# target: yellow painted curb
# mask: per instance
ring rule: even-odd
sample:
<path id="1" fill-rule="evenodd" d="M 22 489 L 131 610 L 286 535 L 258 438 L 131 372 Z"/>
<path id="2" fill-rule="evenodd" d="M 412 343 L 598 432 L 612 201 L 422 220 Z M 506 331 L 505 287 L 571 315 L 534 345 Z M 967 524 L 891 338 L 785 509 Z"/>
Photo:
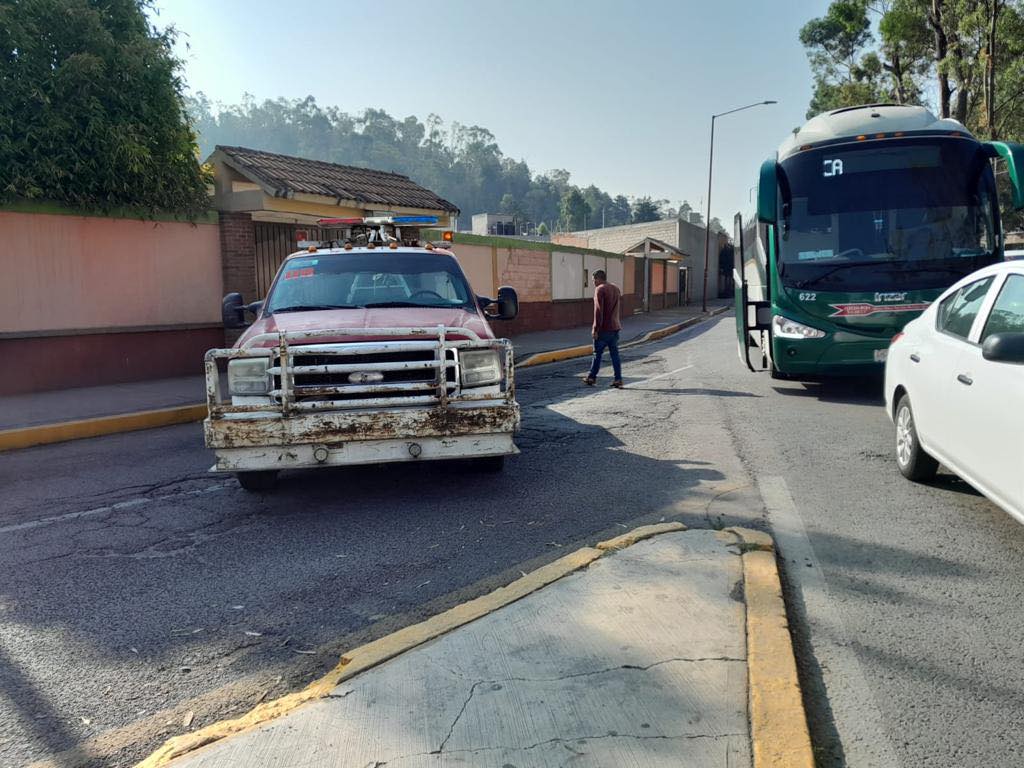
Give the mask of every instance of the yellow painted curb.
<path id="1" fill-rule="evenodd" d="M 172 760 L 205 745 L 281 716 L 309 701 L 325 697 L 341 682 L 419 645 L 482 617 L 590 564 L 604 554 L 600 549 L 586 547 L 542 567 L 511 583 L 492 592 L 454 607 L 423 622 L 410 626 L 346 653 L 329 673 L 300 691 L 260 705 L 241 717 L 214 723 L 197 731 L 172 738 L 138 764 L 135 768 L 155 768 L 166 765 Z"/>
<path id="2" fill-rule="evenodd" d="M 208 413 L 206 403 L 152 410 L 21 428 L 0 431 L 0 451 L 4 451 L 72 440 L 198 421 L 204 419 Z"/>
<path id="3" fill-rule="evenodd" d="M 720 307 L 711 310 L 705 315 L 701 315 L 691 318 L 679 323 L 649 332 L 643 336 L 619 345 L 623 348 L 630 347 L 666 337 L 692 326 L 700 322 L 728 311 L 732 307 Z M 593 345 L 579 346 L 537 353 L 516 364 L 516 368 L 523 368 L 592 355 Z"/>
<path id="4" fill-rule="evenodd" d="M 746 608 L 750 722 L 754 768 L 814 768 L 814 760 L 781 586 L 771 537 L 763 532 L 740 528 L 725 529 L 740 539 L 744 572 L 744 589 Z"/>
<path id="5" fill-rule="evenodd" d="M 638 542 L 660 534 L 688 530 L 684 524 L 677 522 L 669 522 L 638 527 L 631 531 L 609 540 L 598 543 L 595 547 L 604 552 L 614 552 L 630 546 Z"/>
<path id="6" fill-rule="evenodd" d="M 587 356 L 593 353 L 593 345 L 583 345 L 581 346 L 567 348 L 534 354 L 516 365 L 517 368 L 532 367 L 532 366 Z"/>

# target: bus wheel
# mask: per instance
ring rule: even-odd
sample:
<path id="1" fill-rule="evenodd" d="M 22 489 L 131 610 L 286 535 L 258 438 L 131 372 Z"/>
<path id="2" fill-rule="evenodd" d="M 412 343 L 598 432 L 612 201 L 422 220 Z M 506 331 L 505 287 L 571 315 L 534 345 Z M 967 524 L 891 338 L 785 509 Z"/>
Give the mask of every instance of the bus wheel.
<path id="1" fill-rule="evenodd" d="M 914 481 L 926 481 L 935 477 L 938 467 L 938 462 L 924 451 L 919 442 L 909 396 L 904 393 L 897 404 L 895 413 L 896 433 L 896 459 L 899 470 L 907 478 Z"/>
<path id="2" fill-rule="evenodd" d="M 278 472 L 273 470 L 264 470 L 260 471 L 254 471 L 240 472 L 236 473 L 236 478 L 243 489 L 250 492 L 259 492 L 272 490 L 276 487 Z"/>

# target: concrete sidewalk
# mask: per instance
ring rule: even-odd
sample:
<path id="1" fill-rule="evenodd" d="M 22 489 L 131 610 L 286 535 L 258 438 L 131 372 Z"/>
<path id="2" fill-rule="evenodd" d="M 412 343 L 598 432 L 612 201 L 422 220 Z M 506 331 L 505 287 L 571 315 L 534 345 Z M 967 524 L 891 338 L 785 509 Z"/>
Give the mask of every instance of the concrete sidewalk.
<path id="1" fill-rule="evenodd" d="M 142 413 L 150 414 L 151 427 L 169 423 L 170 409 L 192 408 L 187 412 L 183 409 L 178 421 L 184 421 L 189 414 L 202 418 L 196 407 L 206 402 L 203 375 L 191 376 L 0 397 L 0 449 L 22 447 L 13 431 Z M 513 338 L 518 362 L 542 353 L 590 345 L 590 327 L 579 328 L 523 334 Z M 623 318 L 623 342 L 644 338 L 648 334 L 704 316 L 699 306 L 688 306 Z M 67 439 L 124 431 L 117 423 L 93 425 L 85 424 L 70 433 L 66 430 L 56 430 L 31 444 Z M 145 428 L 146 419 L 123 419 L 124 429 Z M 730 305 L 726 300 L 714 300 L 708 309 L 720 311 Z"/>
<path id="2" fill-rule="evenodd" d="M 754 531 L 685 530 L 676 523 L 650 527 L 554 562 L 510 586 L 472 602 L 485 604 L 475 613 L 462 606 L 345 655 L 336 670 L 304 692 L 262 706 L 238 720 L 221 722 L 175 738 L 139 765 L 148 768 L 170 764 L 178 768 L 244 768 L 270 766 L 383 766 L 407 768 L 450 765 L 510 767 L 577 766 L 727 768 L 812 768 L 813 764 L 784 617 L 773 552 L 756 551 L 771 539 Z M 788 657 L 788 674 L 768 682 L 748 652 L 748 631 L 761 633 L 750 642 L 765 644 L 758 621 L 772 614 L 768 634 L 782 632 L 786 640 L 777 654 Z M 770 565 L 767 591 L 757 568 L 747 568 L 748 557 Z"/>

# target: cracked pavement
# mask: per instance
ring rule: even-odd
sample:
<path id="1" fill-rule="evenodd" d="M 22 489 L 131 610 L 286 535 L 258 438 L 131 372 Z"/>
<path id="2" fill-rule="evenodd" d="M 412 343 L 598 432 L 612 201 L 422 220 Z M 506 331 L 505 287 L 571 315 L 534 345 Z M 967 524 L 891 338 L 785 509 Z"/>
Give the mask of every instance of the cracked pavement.
<path id="1" fill-rule="evenodd" d="M 695 528 L 750 523 L 757 514 L 753 485 L 732 453 L 725 430 L 693 432 L 694 412 L 681 412 L 669 378 L 653 382 L 665 392 L 593 390 L 580 384 L 587 360 L 527 369 L 516 376 L 525 425 L 517 441 L 522 451 L 499 476 L 474 474 L 458 463 L 285 473 L 276 493 L 250 496 L 230 478 L 206 474 L 213 458 L 202 446 L 200 425 L 185 425 L 29 449 L 0 456 L 0 484 L 6 493 L 0 516 L 0 768 L 48 759 L 53 766 L 129 766 L 168 737 L 250 709 L 254 704 L 300 688 L 329 669 L 342 652 L 511 581 L 568 551 L 646 523 L 677 519 Z M 661 342 L 624 351 L 628 381 L 636 385 L 689 363 L 706 325 Z"/>
<path id="2" fill-rule="evenodd" d="M 909 484 L 893 467 L 890 424 L 882 411 L 878 384 L 802 385 L 748 373 L 736 359 L 733 320 L 726 316 L 664 340 L 624 351 L 626 391 L 583 388 L 585 359 L 524 370 L 516 375 L 525 428 L 503 475 L 489 477 L 442 465 L 287 473 L 277 494 L 248 496 L 228 480 L 205 474 L 212 461 L 194 424 L 0 454 L 0 767 L 9 768 L 47 757 L 60 766 L 127 766 L 169 736 L 193 729 L 301 687 L 333 666 L 342 652 L 500 586 L 569 551 L 664 518 L 700 528 L 742 525 L 770 530 L 779 545 L 812 735 L 821 768 L 986 768 L 1024 764 L 1024 599 L 1024 528 L 948 472 L 929 485 Z M 762 499 L 765 487 L 784 501 Z M 73 537 L 90 549 L 76 554 Z"/>
<path id="3" fill-rule="evenodd" d="M 253 765 L 364 766 L 414 767 L 459 764 L 541 768 L 566 765 L 658 768 L 662 766 L 750 768 L 751 758 L 747 705 L 745 605 L 732 594 L 743 568 L 730 540 L 707 529 L 662 535 L 601 558 L 587 567 L 443 636 L 408 651 L 339 685 L 331 696 L 296 709 L 277 720 L 210 745 L 174 763 L 181 768 L 240 768 Z"/>

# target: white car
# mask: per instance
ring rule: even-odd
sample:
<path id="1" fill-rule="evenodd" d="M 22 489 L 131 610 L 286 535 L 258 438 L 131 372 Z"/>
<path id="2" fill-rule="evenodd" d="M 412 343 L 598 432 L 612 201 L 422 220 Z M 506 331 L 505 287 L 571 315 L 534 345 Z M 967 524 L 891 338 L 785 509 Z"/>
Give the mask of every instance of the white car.
<path id="1" fill-rule="evenodd" d="M 933 478 L 940 462 L 1020 521 L 1024 523 L 1024 261 L 994 264 L 961 279 L 891 341 L 885 371 L 886 409 L 896 428 L 896 462 L 902 474 L 913 481 Z"/>

